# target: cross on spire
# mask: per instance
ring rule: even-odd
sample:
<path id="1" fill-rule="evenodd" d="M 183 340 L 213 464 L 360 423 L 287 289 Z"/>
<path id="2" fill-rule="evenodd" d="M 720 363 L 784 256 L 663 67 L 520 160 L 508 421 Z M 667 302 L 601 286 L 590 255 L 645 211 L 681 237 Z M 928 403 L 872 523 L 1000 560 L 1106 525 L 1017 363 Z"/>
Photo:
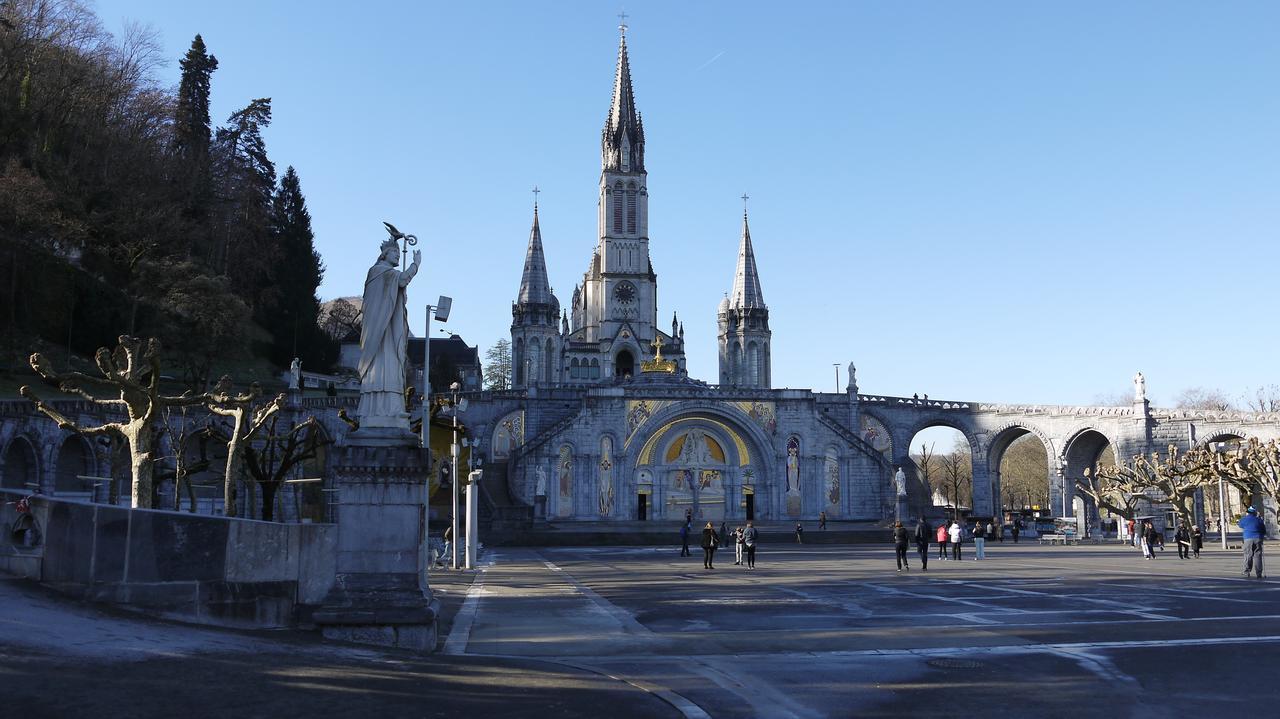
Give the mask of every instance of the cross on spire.
<path id="1" fill-rule="evenodd" d="M 538 194 L 542 191 L 535 185 L 531 192 L 535 195 L 534 209 L 536 210 L 538 206 Z"/>
<path id="2" fill-rule="evenodd" d="M 743 201 L 744 205 L 744 217 L 747 213 L 747 203 L 750 198 L 745 192 L 741 197 Z"/>
<path id="3" fill-rule="evenodd" d="M 618 16 L 620 19 L 619 28 L 620 32 L 624 35 L 628 28 L 626 23 L 626 19 L 628 16 L 625 11 L 621 11 Z"/>

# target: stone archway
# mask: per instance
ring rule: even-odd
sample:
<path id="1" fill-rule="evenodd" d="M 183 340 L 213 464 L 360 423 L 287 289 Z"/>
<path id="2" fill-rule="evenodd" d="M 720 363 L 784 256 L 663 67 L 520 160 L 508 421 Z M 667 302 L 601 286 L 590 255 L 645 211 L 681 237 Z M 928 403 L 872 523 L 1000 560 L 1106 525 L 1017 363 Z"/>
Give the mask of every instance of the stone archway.
<path id="1" fill-rule="evenodd" d="M 1010 422 L 995 429 L 987 446 L 987 462 L 994 507 L 1002 511 L 1007 506 L 1012 509 L 1027 506 L 1051 506 L 1049 495 L 1054 475 L 1052 458 L 1056 457 L 1054 445 L 1050 437 L 1033 424 L 1022 422 Z M 1043 453 L 1043 467 L 1039 466 L 1039 460 L 1034 457 L 1025 458 L 1032 467 L 1020 467 L 1012 468 L 1014 472 L 1033 470 L 1035 477 L 1005 477 L 1005 461 L 1008 451 L 1016 444 L 1020 446 L 1028 442 L 1038 443 L 1038 447 Z M 1016 483 L 1031 480 L 1026 486 L 1018 487 Z M 1007 480 L 1012 480 L 1016 486 L 1010 487 Z M 1036 455 L 1034 447 L 1026 451 Z"/>
<path id="2" fill-rule="evenodd" d="M 614 374 L 616 378 L 623 379 L 635 375 L 635 357 L 629 349 L 624 349 L 618 352 L 614 361 Z"/>
<path id="3" fill-rule="evenodd" d="M 25 491 L 33 491 L 39 482 L 39 460 L 30 441 L 24 437 L 19 436 L 13 438 L 5 449 L 2 465 L 0 465 L 0 487 Z"/>
<path id="4" fill-rule="evenodd" d="M 634 477 L 644 470 L 651 479 L 650 517 L 654 519 L 682 520 L 688 512 L 695 520 L 714 521 L 745 518 L 749 500 L 756 518 L 770 517 L 776 485 L 771 479 L 774 462 L 767 449 L 768 445 L 744 413 L 741 419 L 719 406 L 698 403 L 683 403 L 660 410 L 635 439 L 639 450 L 634 453 Z"/>
<path id="5" fill-rule="evenodd" d="M 1101 518 L 1098 509 L 1087 496 L 1078 505 L 1075 501 L 1075 480 L 1083 478 L 1085 468 L 1095 472 L 1098 465 L 1110 448 L 1114 462 L 1116 452 L 1115 443 L 1100 429 L 1091 426 L 1077 430 L 1063 442 L 1061 454 L 1051 460 L 1050 470 L 1053 474 L 1051 478 L 1050 492 L 1053 511 L 1060 517 L 1076 517 L 1082 533 L 1087 534 L 1098 525 Z"/>
<path id="6" fill-rule="evenodd" d="M 91 492 L 93 487 L 92 480 L 82 480 L 81 477 L 93 476 L 94 471 L 93 454 L 85 439 L 78 435 L 70 435 L 64 439 L 58 450 L 54 472 L 54 485 L 53 490 L 55 494 L 71 494 Z"/>

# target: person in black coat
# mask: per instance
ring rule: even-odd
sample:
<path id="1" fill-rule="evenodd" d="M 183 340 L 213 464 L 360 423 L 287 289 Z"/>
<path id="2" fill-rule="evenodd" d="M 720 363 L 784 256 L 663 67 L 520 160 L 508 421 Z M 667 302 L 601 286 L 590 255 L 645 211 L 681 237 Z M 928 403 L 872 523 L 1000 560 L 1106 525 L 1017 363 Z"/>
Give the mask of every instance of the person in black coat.
<path id="1" fill-rule="evenodd" d="M 897 571 L 900 572 L 906 569 L 909 571 L 909 567 L 907 563 L 907 551 L 909 543 L 909 535 L 907 530 L 903 526 L 901 521 L 896 521 L 893 530 L 893 538 L 895 549 L 895 557 L 897 565 Z"/>
<path id="2" fill-rule="evenodd" d="M 1191 529 L 1191 551 L 1196 559 L 1200 558 L 1200 552 L 1203 546 L 1203 531 L 1199 525 L 1193 525 Z"/>
<path id="3" fill-rule="evenodd" d="M 1181 524 L 1176 531 L 1174 538 L 1177 545 L 1179 559 L 1185 559 L 1190 558 L 1190 553 L 1191 541 L 1190 532 L 1185 524 Z"/>
<path id="4" fill-rule="evenodd" d="M 704 551 L 704 569 L 714 569 L 713 562 L 714 553 L 719 544 L 720 539 L 711 522 L 707 522 L 703 530 L 701 545 Z"/>
<path id="5" fill-rule="evenodd" d="M 933 539 L 933 529 L 924 517 L 920 517 L 914 531 L 914 537 L 921 563 L 923 571 L 927 571 L 927 564 L 930 544 Z"/>

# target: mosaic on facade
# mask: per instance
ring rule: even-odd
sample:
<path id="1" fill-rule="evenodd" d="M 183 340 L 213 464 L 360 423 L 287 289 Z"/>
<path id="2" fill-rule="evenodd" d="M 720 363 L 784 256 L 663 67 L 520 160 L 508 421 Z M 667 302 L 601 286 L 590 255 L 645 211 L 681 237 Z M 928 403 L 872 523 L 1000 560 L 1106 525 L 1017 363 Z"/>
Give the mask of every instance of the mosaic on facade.
<path id="1" fill-rule="evenodd" d="M 786 482 L 784 500 L 787 515 L 792 518 L 800 518 L 802 507 L 800 488 L 800 437 L 793 436 L 788 439 L 786 447 L 786 469 L 785 476 Z"/>
<path id="2" fill-rule="evenodd" d="M 612 438 L 606 436 L 601 438 L 601 456 L 599 464 L 599 482 L 598 505 L 599 514 L 601 518 L 609 518 L 613 515 L 615 494 L 614 480 L 613 443 Z"/>
<path id="3" fill-rule="evenodd" d="M 495 460 L 507 459 L 512 453 L 524 443 L 524 410 L 519 410 L 506 414 L 497 424 L 493 433 L 491 457 Z"/>
<path id="4" fill-rule="evenodd" d="M 573 512 L 573 463 L 572 448 L 566 444 L 560 447 L 556 467 L 557 491 L 556 516 L 563 518 L 569 518 Z"/>

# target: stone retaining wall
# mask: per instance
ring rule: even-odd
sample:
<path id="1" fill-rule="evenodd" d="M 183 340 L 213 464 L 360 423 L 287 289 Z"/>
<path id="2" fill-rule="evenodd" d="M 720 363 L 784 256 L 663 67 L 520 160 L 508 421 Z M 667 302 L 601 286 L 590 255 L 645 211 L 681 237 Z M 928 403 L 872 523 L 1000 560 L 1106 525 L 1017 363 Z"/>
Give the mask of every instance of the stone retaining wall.
<path id="1" fill-rule="evenodd" d="M 0 489 L 0 571 L 27 577 L 69 595 L 164 617 L 199 623 L 250 628 L 280 628 L 308 622 L 311 607 L 319 603 L 334 583 L 337 527 L 329 524 L 286 524 L 167 511 L 135 509 L 35 495 L 30 501 L 30 518 L 21 521 L 35 530 L 14 532 L 20 519 L 15 504 L 26 494 Z"/>

